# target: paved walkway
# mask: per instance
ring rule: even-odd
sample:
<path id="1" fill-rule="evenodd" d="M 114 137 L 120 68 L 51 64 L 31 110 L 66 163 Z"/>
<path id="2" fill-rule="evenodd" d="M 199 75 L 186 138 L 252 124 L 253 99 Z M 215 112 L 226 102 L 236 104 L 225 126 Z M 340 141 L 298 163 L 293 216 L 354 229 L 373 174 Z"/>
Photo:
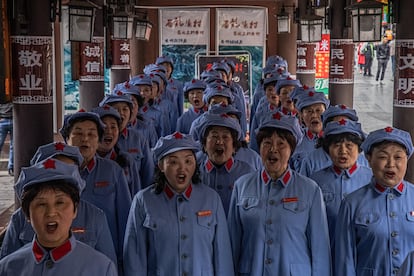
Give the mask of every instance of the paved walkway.
<path id="1" fill-rule="evenodd" d="M 365 77 L 357 72 L 355 73 L 354 96 L 354 107 L 357 112 L 364 131 L 368 133 L 373 130 L 375 130 L 392 124 L 392 104 L 393 84 L 390 65 L 389 62 L 383 85 L 375 81 L 375 77 Z M 7 172 L 7 168 L 0 168 L 0 237 L 3 230 L 4 231 L 9 218 L 14 209 L 14 192 L 13 190 L 14 178 L 9 176 Z M 375 60 L 372 69 L 374 76 L 376 72 L 376 62 Z M 3 163 L 7 163 L 7 159 L 3 159 Z"/>

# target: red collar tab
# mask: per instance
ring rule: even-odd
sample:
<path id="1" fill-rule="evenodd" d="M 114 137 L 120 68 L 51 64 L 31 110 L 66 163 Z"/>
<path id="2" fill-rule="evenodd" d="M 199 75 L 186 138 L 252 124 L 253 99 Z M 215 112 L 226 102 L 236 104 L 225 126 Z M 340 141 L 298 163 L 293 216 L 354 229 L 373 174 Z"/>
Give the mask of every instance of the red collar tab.
<path id="1" fill-rule="evenodd" d="M 284 186 L 285 186 L 289 183 L 288 182 L 291 178 L 291 173 L 289 169 L 288 169 L 282 177 L 281 180 Z"/>
<path id="2" fill-rule="evenodd" d="M 117 158 L 117 154 L 114 149 L 112 149 L 109 157 L 111 160 L 115 160 Z"/>
<path id="3" fill-rule="evenodd" d="M 402 194 L 404 192 L 405 184 L 402 182 L 399 183 L 399 184 L 392 188 L 395 190 L 400 194 Z M 377 183 L 375 184 L 375 188 L 378 192 L 382 193 L 385 192 L 388 188 L 381 185 L 382 184 Z"/>
<path id="4" fill-rule="evenodd" d="M 227 171 L 230 171 L 234 164 L 234 160 L 233 157 L 231 158 L 225 163 L 225 167 Z"/>
<path id="5" fill-rule="evenodd" d="M 51 259 L 55 262 L 59 261 L 62 258 L 69 253 L 72 249 L 72 245 L 70 239 L 69 239 L 61 245 L 51 250 L 50 253 Z M 36 239 L 35 239 L 32 246 L 32 250 L 35 258 L 38 263 L 40 263 L 48 253 L 37 241 Z"/>
<path id="6" fill-rule="evenodd" d="M 349 168 L 350 169 L 344 170 L 336 166 L 333 166 L 333 169 L 336 174 L 339 175 L 344 171 L 348 176 L 350 176 L 356 171 L 358 167 L 357 163 L 356 163 Z"/>
<path id="7" fill-rule="evenodd" d="M 92 171 L 95 166 L 96 163 L 95 158 L 97 157 L 95 157 L 91 159 L 89 163 L 88 163 L 86 167 L 89 172 Z"/>
<path id="8" fill-rule="evenodd" d="M 262 175 L 261 176 L 264 183 L 264 184 L 268 184 L 268 183 L 271 179 L 270 177 L 264 169 L 262 172 Z"/>
<path id="9" fill-rule="evenodd" d="M 312 140 L 313 140 L 315 136 L 314 133 L 312 133 L 308 128 L 306 134 L 309 139 Z"/>
<path id="10" fill-rule="evenodd" d="M 128 129 L 126 126 L 121 132 L 121 134 L 125 137 L 129 136 L 128 135 Z"/>
<path id="11" fill-rule="evenodd" d="M 211 172 L 214 167 L 213 163 L 212 163 L 208 158 L 207 161 L 205 165 L 205 167 L 207 170 L 207 172 Z"/>
<path id="12" fill-rule="evenodd" d="M 173 191 L 169 185 L 165 185 L 164 191 L 168 199 L 174 198 L 173 197 L 176 193 L 177 192 Z M 183 195 L 186 199 L 189 199 L 191 195 L 192 191 L 192 184 L 190 184 L 184 192 Z"/>
<path id="13" fill-rule="evenodd" d="M 230 171 L 232 168 L 234 164 L 234 160 L 232 156 L 229 160 L 228 159 L 224 165 L 224 166 L 227 171 Z M 205 164 L 206 171 L 210 173 L 215 167 L 215 165 L 210 161 L 212 160 L 208 159 L 207 160 Z"/>

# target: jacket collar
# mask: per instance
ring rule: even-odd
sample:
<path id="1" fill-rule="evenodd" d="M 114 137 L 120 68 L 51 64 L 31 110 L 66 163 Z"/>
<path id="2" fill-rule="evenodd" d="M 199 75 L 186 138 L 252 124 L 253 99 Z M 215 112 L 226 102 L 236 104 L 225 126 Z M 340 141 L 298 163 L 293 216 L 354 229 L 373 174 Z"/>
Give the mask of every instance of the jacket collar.
<path id="1" fill-rule="evenodd" d="M 177 193 L 167 184 L 166 186 L 165 184 L 164 192 L 168 199 L 170 199 L 174 197 Z M 189 200 L 192 192 L 192 184 L 190 184 L 182 194 L 182 196 L 188 200 Z"/>

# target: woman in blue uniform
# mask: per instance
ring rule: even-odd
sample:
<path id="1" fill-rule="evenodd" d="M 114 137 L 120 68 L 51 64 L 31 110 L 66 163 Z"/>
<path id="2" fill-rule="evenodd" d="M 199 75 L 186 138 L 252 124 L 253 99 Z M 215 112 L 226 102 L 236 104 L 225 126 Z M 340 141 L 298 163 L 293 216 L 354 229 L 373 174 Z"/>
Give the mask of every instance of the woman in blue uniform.
<path id="1" fill-rule="evenodd" d="M 176 132 L 174 134 L 160 138 L 153 150 L 158 162 L 154 185 L 139 192 L 134 198 L 128 220 L 124 244 L 124 270 L 126 276 L 145 275 L 191 275 L 195 276 L 208 275 L 223 275 L 230 276 L 234 275 L 228 232 L 224 211 L 219 196 L 215 191 L 199 182 L 195 153 L 199 149 L 197 143 L 187 135 Z"/>
<path id="2" fill-rule="evenodd" d="M 258 131 L 257 138 L 264 167 L 263 170 L 244 175 L 236 181 L 232 195 L 228 217 L 229 229 L 236 275 L 319 275 L 331 275 L 331 260 L 328 228 L 325 207 L 320 189 L 315 182 L 297 173 L 289 168 L 289 159 L 296 146 L 300 141 L 303 135 L 298 121 L 295 117 L 285 116 L 280 112 L 263 122 Z"/>
<path id="3" fill-rule="evenodd" d="M 76 215 L 80 197 L 80 192 L 85 183 L 80 177 L 77 165 L 70 165 L 55 159 L 49 159 L 27 168 L 23 168 L 16 186 L 22 190 L 22 209 L 36 233 L 31 244 L 28 244 L 0 261 L 0 276 L 31 275 L 58 275 L 62 276 L 69 275 L 118 275 L 115 264 L 103 254 L 76 240 L 70 229 L 72 222 Z"/>
<path id="4" fill-rule="evenodd" d="M 360 147 L 365 137 L 360 124 L 351 120 L 342 119 L 339 121 L 332 121 L 327 124 L 320 142 L 323 150 L 327 153 L 331 160 L 332 165 L 318 171 L 310 176 L 319 186 L 323 193 L 327 216 L 331 242 L 331 248 L 333 251 L 333 246 L 336 218 L 343 198 L 347 195 L 365 185 L 369 182 L 372 176 L 372 172 L 370 168 L 363 165 L 358 161 L 359 154 L 361 150 Z"/>
<path id="5" fill-rule="evenodd" d="M 100 209 L 93 205 L 81 199 L 78 205 L 76 218 L 72 221 L 72 233 L 77 240 L 85 243 L 109 257 L 117 265 L 117 259 L 114 246 L 112 242 L 107 242 L 112 240 L 105 213 Z M 0 259 L 9 254 L 17 250 L 26 244 L 32 241 L 35 233 L 31 225 L 27 220 L 21 207 L 13 213 L 7 228 L 1 248 L 0 253 Z M 83 158 L 78 148 L 67 145 L 60 142 L 55 142 L 40 146 L 31 160 L 31 165 L 41 162 L 49 158 L 53 158 L 69 164 L 74 164 L 78 166 L 82 164 Z M 22 194 L 21 187 L 15 186 L 16 196 L 21 200 Z"/>
<path id="6" fill-rule="evenodd" d="M 414 185 L 404 179 L 407 168 L 407 162 L 413 152 L 412 138 L 408 132 L 392 127 L 387 127 L 371 132 L 363 143 L 362 146 L 374 176 L 371 181 L 361 188 L 350 194 L 342 201 L 337 220 L 335 235 L 335 275 L 395 275 L 398 271 L 407 255 L 414 250 Z"/>

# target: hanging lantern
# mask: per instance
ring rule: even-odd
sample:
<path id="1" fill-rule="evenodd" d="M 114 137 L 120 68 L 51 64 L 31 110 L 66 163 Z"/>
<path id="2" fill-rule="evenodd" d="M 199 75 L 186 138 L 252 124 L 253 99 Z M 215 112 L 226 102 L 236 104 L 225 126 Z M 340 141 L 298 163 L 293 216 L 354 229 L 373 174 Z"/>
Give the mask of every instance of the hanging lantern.
<path id="1" fill-rule="evenodd" d="M 69 8 L 69 41 L 86 42 L 91 42 L 92 40 L 94 28 L 95 10 L 94 6 L 90 5 L 87 1 L 72 1 L 68 4 Z"/>

